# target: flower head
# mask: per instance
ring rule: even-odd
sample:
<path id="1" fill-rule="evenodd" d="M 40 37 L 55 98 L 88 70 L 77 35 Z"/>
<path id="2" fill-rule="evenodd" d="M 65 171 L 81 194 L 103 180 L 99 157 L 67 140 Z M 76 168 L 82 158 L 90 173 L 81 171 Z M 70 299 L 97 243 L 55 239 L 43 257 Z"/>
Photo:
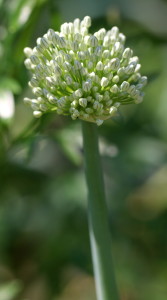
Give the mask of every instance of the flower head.
<path id="1" fill-rule="evenodd" d="M 88 29 L 91 25 L 91 19 L 87 15 L 82 21 L 75 19 L 73 23 L 65 23 L 60 27 L 60 32 L 56 32 L 51 29 L 41 38 L 37 38 L 37 46 L 33 48 L 25 48 L 24 52 L 26 56 L 25 65 L 33 74 L 29 84 L 35 97 L 34 99 L 25 98 L 24 101 L 32 107 L 34 116 L 39 117 L 45 113 L 55 111 L 57 114 L 70 115 L 74 121 L 77 118 L 96 123 L 100 125 L 107 119 L 114 115 L 120 105 L 139 103 L 142 101 L 144 94 L 142 90 L 147 82 L 147 78 L 139 73 L 140 67 L 139 61 L 137 56 L 133 56 L 133 51 L 129 48 L 124 47 L 125 37 L 116 26 L 107 31 L 103 28 L 93 34 L 88 33 Z"/>

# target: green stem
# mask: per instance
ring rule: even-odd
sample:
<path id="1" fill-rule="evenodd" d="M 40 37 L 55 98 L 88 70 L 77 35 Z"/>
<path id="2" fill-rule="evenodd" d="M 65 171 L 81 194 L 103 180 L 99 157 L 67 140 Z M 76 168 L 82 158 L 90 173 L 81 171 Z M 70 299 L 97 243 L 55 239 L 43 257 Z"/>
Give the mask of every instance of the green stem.
<path id="1" fill-rule="evenodd" d="M 111 252 L 111 240 L 108 221 L 108 217 L 105 196 L 103 178 L 101 164 L 98 146 L 98 136 L 97 125 L 93 123 L 82 121 L 83 136 L 84 152 L 85 161 L 86 175 L 88 190 L 88 214 L 89 230 L 91 247 L 95 280 L 97 299 L 100 300 L 118 300 L 119 298 L 115 278 Z"/>

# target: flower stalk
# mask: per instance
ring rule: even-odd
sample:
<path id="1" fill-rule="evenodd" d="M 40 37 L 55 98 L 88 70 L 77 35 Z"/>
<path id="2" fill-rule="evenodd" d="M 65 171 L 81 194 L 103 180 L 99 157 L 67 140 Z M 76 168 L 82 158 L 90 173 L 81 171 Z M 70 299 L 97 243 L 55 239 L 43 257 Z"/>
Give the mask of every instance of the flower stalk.
<path id="1" fill-rule="evenodd" d="M 112 260 L 111 247 L 111 240 L 108 219 L 107 209 L 105 197 L 103 177 L 98 145 L 98 138 L 97 125 L 93 123 L 82 121 L 83 141 L 84 149 L 85 167 L 86 177 L 88 189 L 88 214 L 89 230 L 91 247 L 96 289 L 97 299 L 100 300 L 118 300 L 119 298 L 116 284 L 113 264 Z"/>
<path id="2" fill-rule="evenodd" d="M 71 116 L 72 120 L 78 119 L 82 120 L 86 174 L 88 189 L 88 199 L 89 229 L 97 295 L 97 300 L 118 300 L 119 298 L 115 281 L 114 271 L 111 254 L 111 244 L 102 172 L 98 147 L 98 140 L 97 127 L 117 113 L 118 107 L 130 104 L 138 104 L 142 102 L 144 94 L 143 89 L 147 82 L 147 77 L 140 74 L 140 65 L 138 57 L 133 55 L 133 51 L 129 48 L 125 48 L 125 42 L 126 38 L 115 25 L 108 31 L 102 28 L 93 34 L 89 33 L 89 28 L 91 25 L 91 18 L 87 16 L 82 20 L 76 19 L 72 22 L 62 24 L 59 31 L 49 29 L 43 37 L 37 39 L 37 45 L 32 49 L 27 47 L 23 50 L 26 56 L 25 65 L 28 70 L 33 74 L 29 84 L 34 95 L 33 98 L 25 98 L 24 102 L 32 108 L 34 117 L 40 118 L 43 114 L 54 112 L 59 115 L 66 115 Z"/>

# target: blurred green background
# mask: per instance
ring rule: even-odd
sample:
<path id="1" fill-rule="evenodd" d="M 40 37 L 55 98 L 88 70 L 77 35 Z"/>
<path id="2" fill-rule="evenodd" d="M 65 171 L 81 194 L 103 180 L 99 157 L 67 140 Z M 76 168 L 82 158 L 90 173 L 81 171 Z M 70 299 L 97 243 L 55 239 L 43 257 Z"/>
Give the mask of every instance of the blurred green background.
<path id="1" fill-rule="evenodd" d="M 106 121 L 99 129 L 102 160 L 105 176 L 105 181 L 112 236 L 113 253 L 117 280 L 122 300 L 167 300 L 167 294 L 167 17 L 167 1 L 163 0 L 52 0 L 0 0 L 0 300 L 95 300 L 95 294 L 88 233 L 86 209 L 87 205 L 85 182 L 83 168 L 82 142 L 80 122 L 54 115 L 46 115 L 40 120 L 33 119 L 31 110 L 23 104 L 23 98 L 31 93 L 27 83 L 30 76 L 24 66 L 23 47 L 34 47 L 37 37 L 41 36 L 50 28 L 57 30 L 62 22 L 71 21 L 75 18 L 90 15 L 93 20 L 92 31 L 104 27 L 109 28 L 116 24 L 127 37 L 126 44 L 134 49 L 134 53 L 139 56 L 142 67 L 142 74 L 148 76 L 149 83 L 145 90 L 146 94 L 144 101 L 141 105 L 128 106 L 120 111 L 120 115 L 114 119 Z"/>

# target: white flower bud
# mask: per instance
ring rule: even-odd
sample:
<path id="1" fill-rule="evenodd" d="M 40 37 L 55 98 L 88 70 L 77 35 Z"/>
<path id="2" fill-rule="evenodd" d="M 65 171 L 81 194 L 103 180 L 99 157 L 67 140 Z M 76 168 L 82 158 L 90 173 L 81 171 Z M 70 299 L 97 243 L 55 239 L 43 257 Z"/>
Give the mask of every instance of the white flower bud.
<path id="1" fill-rule="evenodd" d="M 39 82 L 37 82 L 39 81 L 35 79 L 37 78 L 32 78 L 29 82 L 29 86 L 33 88 L 34 87 L 38 87 Z"/>
<path id="2" fill-rule="evenodd" d="M 52 39 L 53 44 L 57 46 L 58 44 L 59 46 L 59 40 L 60 38 L 58 34 L 54 32 L 54 36 L 53 34 Z"/>
<path id="3" fill-rule="evenodd" d="M 72 67 L 70 63 L 66 61 L 65 61 L 63 65 L 65 69 L 65 70 L 70 71 Z"/>
<path id="4" fill-rule="evenodd" d="M 112 70 L 118 70 L 118 69 L 120 65 L 120 60 L 118 58 L 115 58 L 111 59 L 111 60 L 109 64 Z"/>
<path id="5" fill-rule="evenodd" d="M 99 41 L 100 39 L 102 41 L 104 39 L 106 32 L 107 31 L 103 28 L 101 29 L 97 32 L 96 31 L 94 35 L 98 38 Z"/>
<path id="6" fill-rule="evenodd" d="M 126 39 L 125 35 L 121 33 L 119 33 L 118 39 L 123 45 Z"/>
<path id="7" fill-rule="evenodd" d="M 82 35 L 85 36 L 88 34 L 88 29 L 86 27 L 82 27 L 80 32 L 81 32 Z"/>
<path id="8" fill-rule="evenodd" d="M 60 36 L 57 42 L 60 48 L 66 48 L 66 42 L 65 38 L 61 37 Z"/>
<path id="9" fill-rule="evenodd" d="M 115 94 L 119 92 L 119 89 L 117 85 L 115 85 L 117 84 L 113 85 L 110 89 L 111 92 Z"/>
<path id="10" fill-rule="evenodd" d="M 85 92 L 89 92 L 92 86 L 92 85 L 91 81 L 85 81 L 87 82 L 83 82 L 82 87 Z"/>
<path id="11" fill-rule="evenodd" d="M 67 23 L 63 23 L 65 24 L 62 24 L 60 28 L 62 33 L 66 35 L 68 35 L 70 33 L 69 28 L 69 24 Z"/>
<path id="12" fill-rule="evenodd" d="M 126 48 L 123 53 L 122 56 L 124 59 L 130 59 L 132 57 L 133 53 L 133 52 L 130 48 Z"/>
<path id="13" fill-rule="evenodd" d="M 99 61 L 96 66 L 96 68 L 98 71 L 102 71 L 104 67 L 103 63 L 100 61 Z"/>
<path id="14" fill-rule="evenodd" d="M 47 39 L 52 42 L 54 38 L 55 32 L 53 29 L 49 29 L 47 32 Z"/>
<path id="15" fill-rule="evenodd" d="M 71 85 L 73 82 L 73 78 L 72 80 L 71 76 L 66 76 L 66 78 L 65 78 L 68 85 Z"/>
<path id="16" fill-rule="evenodd" d="M 139 81 L 139 80 L 141 77 L 140 73 L 135 73 L 131 76 L 131 80 L 136 82 Z"/>
<path id="17" fill-rule="evenodd" d="M 91 36 L 87 35 L 84 37 L 84 43 L 87 45 L 89 45 L 89 41 L 90 37 Z"/>
<path id="18" fill-rule="evenodd" d="M 44 104 L 40 104 L 40 110 L 44 112 L 46 112 L 48 109 L 46 105 Z"/>
<path id="19" fill-rule="evenodd" d="M 105 59 L 110 57 L 110 51 L 108 50 L 104 50 L 102 55 L 103 59 L 104 57 Z"/>
<path id="20" fill-rule="evenodd" d="M 103 98 L 106 102 L 107 101 L 110 99 L 110 93 L 107 91 L 105 91 Z"/>
<path id="21" fill-rule="evenodd" d="M 91 18 L 89 16 L 85 16 L 87 17 L 84 17 L 83 22 L 85 27 L 90 27 L 91 25 Z"/>
<path id="22" fill-rule="evenodd" d="M 94 53 L 95 55 L 100 57 L 102 54 L 102 48 L 103 47 L 99 46 L 95 49 Z"/>
<path id="23" fill-rule="evenodd" d="M 104 87 L 108 85 L 109 83 L 109 82 L 108 78 L 104 77 L 102 77 L 101 82 L 101 86 Z"/>
<path id="24" fill-rule="evenodd" d="M 79 51 L 78 53 L 77 51 L 78 57 L 80 60 L 85 60 L 86 58 L 85 52 L 83 51 Z"/>
<path id="25" fill-rule="evenodd" d="M 51 104 L 57 104 L 58 100 L 55 96 L 51 95 L 49 95 L 48 99 Z"/>
<path id="26" fill-rule="evenodd" d="M 134 102 L 137 104 L 141 103 L 143 100 L 143 96 L 141 95 L 139 95 L 135 100 Z"/>
<path id="27" fill-rule="evenodd" d="M 125 73 L 128 75 L 132 74 L 135 70 L 135 65 L 131 64 L 129 65 L 125 68 Z"/>
<path id="28" fill-rule="evenodd" d="M 57 102 L 59 108 L 60 106 L 60 108 L 65 106 L 66 102 L 66 98 L 64 97 L 61 97 Z"/>
<path id="29" fill-rule="evenodd" d="M 24 63 L 27 69 L 31 69 L 33 67 L 32 64 L 31 60 L 28 58 L 24 61 Z"/>
<path id="30" fill-rule="evenodd" d="M 117 108 L 114 106 L 112 106 L 109 111 L 110 115 L 111 116 L 115 115 L 116 111 L 117 113 Z"/>
<path id="31" fill-rule="evenodd" d="M 103 100 L 103 96 L 101 94 L 97 93 L 95 95 L 95 99 L 100 102 Z"/>
<path id="32" fill-rule="evenodd" d="M 117 72 L 118 76 L 120 76 L 120 77 L 125 75 L 125 67 L 120 67 L 122 68 L 119 68 Z"/>
<path id="33" fill-rule="evenodd" d="M 140 70 L 141 66 L 141 64 L 137 64 L 135 70 L 135 72 L 138 72 Z"/>
<path id="34" fill-rule="evenodd" d="M 115 37 L 117 37 L 119 33 L 119 31 L 118 27 L 114 26 L 115 27 L 112 27 L 111 31 L 111 35 Z"/>
<path id="35" fill-rule="evenodd" d="M 106 103 L 107 107 L 110 107 L 113 103 L 113 101 L 112 100 L 108 100 Z"/>
<path id="36" fill-rule="evenodd" d="M 102 125 L 104 121 L 100 119 L 96 119 L 96 123 L 98 126 Z"/>
<path id="37" fill-rule="evenodd" d="M 71 117 L 72 117 L 73 121 L 74 120 L 79 117 L 80 114 L 78 110 L 76 109 L 75 109 Z"/>
<path id="38" fill-rule="evenodd" d="M 107 73 L 111 72 L 111 69 L 109 65 L 108 65 L 104 67 L 104 74 L 109 74 Z"/>
<path id="39" fill-rule="evenodd" d="M 74 25 L 74 29 L 79 30 L 80 26 L 80 19 L 78 18 L 76 18 L 73 23 Z"/>
<path id="40" fill-rule="evenodd" d="M 55 59 L 56 61 L 59 65 L 63 64 L 63 56 L 62 55 L 58 55 Z"/>
<path id="41" fill-rule="evenodd" d="M 33 113 L 34 117 L 38 118 L 42 116 L 42 112 L 40 111 L 34 111 Z"/>
<path id="42" fill-rule="evenodd" d="M 33 88 L 33 92 L 38 98 L 38 96 L 42 96 L 43 94 L 42 89 L 39 87 L 35 87 L 37 88 Z"/>
<path id="43" fill-rule="evenodd" d="M 77 98 L 82 97 L 83 93 L 82 89 L 79 89 L 74 92 L 74 93 Z"/>
<path id="44" fill-rule="evenodd" d="M 97 101 L 96 100 L 93 104 L 93 108 L 96 110 L 100 110 L 101 108 L 101 104 Z"/>
<path id="45" fill-rule="evenodd" d="M 40 63 L 40 61 L 38 57 L 34 55 L 33 55 L 29 57 L 31 58 L 30 59 L 33 64 L 36 65 Z"/>
<path id="46" fill-rule="evenodd" d="M 131 63 L 135 63 L 137 66 L 137 64 L 139 60 L 140 59 L 136 56 L 135 56 L 131 58 L 130 58 L 129 62 Z"/>
<path id="47" fill-rule="evenodd" d="M 82 35 L 79 33 L 75 33 L 74 38 L 75 41 L 80 42 L 82 41 Z"/>
<path id="48" fill-rule="evenodd" d="M 134 96 L 136 92 L 136 86 L 135 85 L 131 85 L 128 90 L 129 94 L 132 96 Z"/>
<path id="49" fill-rule="evenodd" d="M 31 55 L 32 55 L 33 51 L 31 48 L 27 47 L 25 48 L 24 49 L 24 53 L 28 59 Z"/>
<path id="50" fill-rule="evenodd" d="M 118 54 L 122 53 L 123 49 L 123 46 L 120 42 L 116 42 L 113 48 L 113 52 L 114 54 Z"/>
<path id="51" fill-rule="evenodd" d="M 128 91 L 128 90 L 130 86 L 130 85 L 127 81 L 123 81 L 121 85 L 122 86 L 120 86 L 122 91 Z"/>
<path id="52" fill-rule="evenodd" d="M 87 105 L 87 99 L 85 98 L 80 98 L 79 100 L 79 104 L 83 107 L 85 108 Z"/>
<path id="53" fill-rule="evenodd" d="M 105 36 L 103 41 L 103 45 L 104 47 L 108 47 L 110 44 L 110 40 L 109 36 Z"/>
<path id="54" fill-rule="evenodd" d="M 91 35 L 89 39 L 89 45 L 92 47 L 96 47 L 98 44 L 98 39 L 93 35 Z"/>
<path id="55" fill-rule="evenodd" d="M 119 103 L 121 102 L 116 102 L 114 105 L 114 107 L 118 108 L 121 104 Z"/>
<path id="56" fill-rule="evenodd" d="M 81 63 L 77 60 L 74 61 L 74 66 L 76 70 L 78 70 L 82 68 L 82 67 Z"/>
<path id="57" fill-rule="evenodd" d="M 32 100 L 26 97 L 23 99 L 23 100 L 26 105 L 31 105 L 31 102 Z"/>
<path id="58" fill-rule="evenodd" d="M 39 64 L 35 67 L 35 71 L 40 73 L 44 73 L 44 69 L 42 65 L 40 64 Z"/>
<path id="59" fill-rule="evenodd" d="M 72 101 L 71 106 L 72 107 L 76 108 L 78 106 L 78 102 L 79 101 L 76 100 Z"/>
<path id="60" fill-rule="evenodd" d="M 87 108 L 85 109 L 86 113 L 91 114 L 93 113 L 93 109 L 91 108 Z"/>
<path id="61" fill-rule="evenodd" d="M 54 70 L 54 71 L 57 76 L 61 76 L 62 72 L 60 67 L 58 66 L 56 66 Z"/>
<path id="62" fill-rule="evenodd" d="M 139 84 L 136 85 L 136 89 L 140 89 L 139 90 L 143 88 L 144 86 L 144 85 L 139 83 Z"/>
<path id="63" fill-rule="evenodd" d="M 73 60 L 71 55 L 67 54 L 65 54 L 64 57 L 67 62 L 71 62 Z"/>
<path id="64" fill-rule="evenodd" d="M 48 42 L 47 42 L 46 38 L 38 38 L 37 41 L 37 45 L 41 46 L 43 49 L 44 50 L 46 50 L 49 46 Z"/>
<path id="65" fill-rule="evenodd" d="M 72 43 L 71 41 L 71 48 L 76 52 L 79 48 L 79 43 L 77 41 L 73 41 Z"/>
<path id="66" fill-rule="evenodd" d="M 118 83 L 119 81 L 119 77 L 120 76 L 116 75 L 112 78 L 113 83 Z"/>

